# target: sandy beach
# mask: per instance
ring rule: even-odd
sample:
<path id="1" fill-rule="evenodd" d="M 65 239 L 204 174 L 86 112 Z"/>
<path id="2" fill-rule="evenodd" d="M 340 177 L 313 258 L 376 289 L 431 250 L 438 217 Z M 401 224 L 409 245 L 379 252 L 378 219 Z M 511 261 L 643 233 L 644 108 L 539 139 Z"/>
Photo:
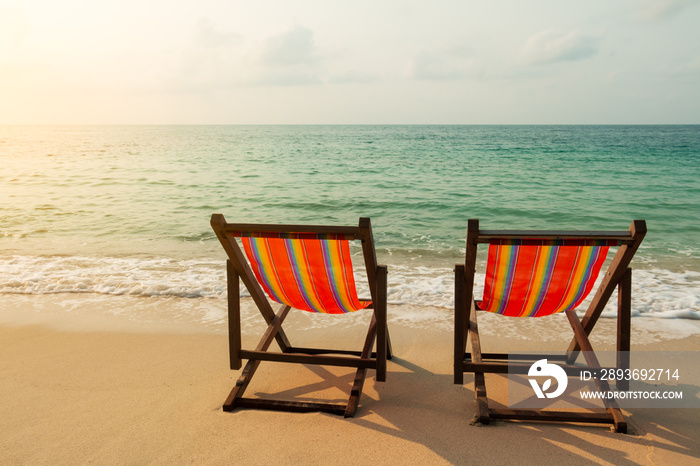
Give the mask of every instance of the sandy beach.
<path id="1" fill-rule="evenodd" d="M 227 337 L 223 329 L 205 330 L 183 325 L 166 329 L 156 323 L 146 325 L 105 320 L 79 321 L 80 314 L 63 314 L 63 326 L 49 320 L 49 307 L 59 305 L 60 297 L 32 297 L 14 306 L 40 302 L 44 313 L 33 313 L 35 322 L 12 322 L 13 306 L 4 309 L 1 327 L 0 385 L 4 400 L 0 407 L 0 464 L 141 464 L 145 463 L 252 464 L 356 464 L 370 462 L 382 464 L 549 463 L 590 464 L 691 464 L 700 458 L 699 424 L 696 410 L 635 409 L 626 412 L 632 435 L 615 434 L 603 426 L 505 422 L 480 427 L 469 425 L 474 415 L 472 377 L 467 373 L 464 386 L 452 385 L 451 333 L 444 329 L 418 329 L 395 323 L 389 325 L 396 357 L 389 362 L 387 382 L 378 384 L 370 370 L 356 418 L 347 419 L 320 413 L 301 414 L 246 410 L 224 413 L 220 407 L 240 372 L 228 370 Z M 263 363 L 248 391 L 249 395 L 326 399 L 343 402 L 354 375 L 347 369 Z M 359 324 L 339 338 L 337 326 L 295 332 L 292 319 L 289 337 L 307 346 L 326 346 L 339 341 L 352 347 L 365 331 Z M 540 341 L 504 337 L 508 332 L 492 332 L 484 346 L 538 349 L 559 348 L 567 336 L 557 337 L 556 322 Z M 644 330 L 635 349 L 699 351 L 700 337 L 671 340 L 654 339 L 654 331 Z M 83 313 L 101 314 L 99 301 L 73 296 Z M 615 324 L 612 319 L 602 320 L 599 342 L 604 348 Z M 507 386 L 496 378 L 489 382 L 490 397 L 500 398 Z M 112 297 L 112 305 L 129 303 L 125 298 Z M 170 301 L 161 300 L 160 305 L 167 314 Z M 251 345 L 256 338 L 248 331 L 245 340 Z"/>
<path id="2" fill-rule="evenodd" d="M 178 2 L 86 2 L 17 0 L 0 4 L 0 465 L 700 465 L 700 0 L 566 2 L 348 2 L 183 0 Z M 377 310 L 376 367 L 358 372 L 366 375 L 355 417 L 223 407 L 244 370 L 231 370 L 240 356 L 308 362 L 312 358 L 260 355 L 272 336 L 290 353 L 361 353 L 373 310 Z M 317 408 L 319 403 L 347 404 L 357 371 L 351 368 L 262 361 L 242 396 L 258 400 L 242 404 Z M 461 331 L 479 343 L 490 373 L 465 373 L 460 385 Z M 462 327 L 461 302 L 483 301 L 484 311 L 475 326 Z M 592 420 L 616 425 L 517 421 L 498 418 Z M 576 331 L 576 344 L 586 349 L 562 369 L 563 357 Z M 229 340 L 229 297 L 240 354 Z M 387 331 L 393 354 L 383 373 Z M 282 328 L 290 344 L 273 333 L 291 306 Z M 254 300 L 273 323 L 269 329 Z"/>

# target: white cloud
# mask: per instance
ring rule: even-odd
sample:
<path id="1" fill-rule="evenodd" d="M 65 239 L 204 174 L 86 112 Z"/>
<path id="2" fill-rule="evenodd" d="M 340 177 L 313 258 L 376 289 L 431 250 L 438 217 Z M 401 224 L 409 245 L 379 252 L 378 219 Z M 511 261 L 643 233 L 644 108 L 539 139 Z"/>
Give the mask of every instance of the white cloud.
<path id="1" fill-rule="evenodd" d="M 466 48 L 461 47 L 444 50 L 421 50 L 415 54 L 409 62 L 408 71 L 409 76 L 416 79 L 435 80 L 447 80 L 464 78 L 473 74 L 473 69 L 475 61 L 471 55 L 471 50 Z"/>
<path id="2" fill-rule="evenodd" d="M 323 60 L 318 53 L 314 42 L 313 31 L 300 25 L 284 32 L 254 40 L 237 33 L 219 28 L 209 19 L 200 19 L 194 25 L 191 40 L 188 44 L 173 55 L 162 57 L 159 79 L 164 90 L 175 93 L 204 93 L 243 86 L 293 86 L 317 84 L 322 83 L 321 75 Z"/>
<path id="3" fill-rule="evenodd" d="M 642 13 L 642 17 L 647 20 L 659 20 L 673 17 L 689 7 L 700 5 L 699 0 L 650 0 L 645 3 Z"/>
<path id="4" fill-rule="evenodd" d="M 355 71 L 347 71 L 347 72 L 335 74 L 329 78 L 328 82 L 334 84 L 363 84 L 372 83 L 378 81 L 378 76 L 370 73 L 362 73 Z"/>
<path id="5" fill-rule="evenodd" d="M 225 47 L 240 44 L 242 41 L 242 35 L 232 32 L 228 32 L 219 30 L 210 19 L 202 18 L 197 21 L 194 33 L 194 41 L 195 45 L 207 48 Z"/>
<path id="6" fill-rule="evenodd" d="M 271 37 L 266 40 L 261 55 L 262 62 L 266 65 L 276 67 L 281 67 L 313 65 L 321 59 L 316 54 L 316 49 L 313 36 L 313 31 L 306 27 L 298 26 L 288 31 Z"/>
<path id="7" fill-rule="evenodd" d="M 262 49 L 259 53 L 259 63 L 260 67 L 256 76 L 251 80 L 250 84 L 260 85 L 291 86 L 321 84 L 320 69 L 324 61 L 318 53 L 314 40 L 314 34 L 311 29 L 301 26 L 297 26 L 287 31 L 270 37 L 265 40 Z"/>
<path id="8" fill-rule="evenodd" d="M 689 61 L 673 65 L 666 63 L 661 66 L 659 70 L 662 76 L 666 76 L 674 78 L 688 78 L 697 79 L 700 74 L 700 56 L 699 56 Z"/>
<path id="9" fill-rule="evenodd" d="M 196 93 L 229 88 L 239 85 L 245 78 L 245 73 L 248 68 L 240 65 L 246 60 L 246 52 L 242 35 L 216 26 L 212 20 L 205 18 L 201 18 L 193 24 L 189 41 L 180 48 L 170 53 L 163 53 L 159 58 L 155 73 L 156 86 L 162 91 L 174 93 Z"/>
<path id="10" fill-rule="evenodd" d="M 280 86 L 291 86 L 306 85 L 321 84 L 322 81 L 318 75 L 312 71 L 300 69 L 286 69 L 284 70 L 267 70 L 261 74 L 250 83 L 250 84 Z"/>
<path id="11" fill-rule="evenodd" d="M 595 37 L 582 34 L 576 31 L 570 32 L 567 34 L 556 31 L 552 29 L 549 29 L 532 35 L 526 42 L 521 53 L 521 58 L 528 64 L 546 64 L 559 62 L 580 60 L 588 58 L 596 54 L 599 50 L 598 41 Z"/>

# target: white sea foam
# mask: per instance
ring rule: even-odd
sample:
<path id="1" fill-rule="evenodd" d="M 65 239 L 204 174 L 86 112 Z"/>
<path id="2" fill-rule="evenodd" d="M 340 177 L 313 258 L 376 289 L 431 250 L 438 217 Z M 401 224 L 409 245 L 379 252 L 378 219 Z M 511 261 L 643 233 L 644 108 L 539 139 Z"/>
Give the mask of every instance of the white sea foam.
<path id="1" fill-rule="evenodd" d="M 17 294 L 94 293 L 108 295 L 149 296 L 200 298 L 225 298 L 226 294 L 224 262 L 220 260 L 178 260 L 165 258 L 111 257 L 39 256 L 11 256 L 0 259 L 0 294 Z M 645 316 L 669 319 L 683 319 L 700 320 L 700 273 L 693 271 L 674 272 L 662 269 L 638 269 L 633 271 L 633 317 Z M 454 272 L 449 268 L 403 265 L 389 265 L 388 298 L 391 304 L 448 309 L 452 309 L 454 300 Z M 358 294 L 362 297 L 369 297 L 362 270 L 357 270 Z M 613 296 L 602 317 L 616 317 L 616 300 Z M 475 296 L 479 297 L 482 291 L 483 275 L 476 274 Z M 412 318 L 403 315 L 402 320 L 432 320 L 434 316 L 421 316 L 418 310 Z M 583 312 L 588 301 L 578 308 Z M 248 295 L 242 287 L 244 297 Z"/>
<path id="2" fill-rule="evenodd" d="M 207 261 L 102 257 L 98 258 L 68 256 L 38 257 L 13 256 L 0 259 L 0 293 L 42 294 L 53 293 L 93 293 L 113 295 L 197 297 L 214 297 L 223 296 L 225 292 L 225 283 L 223 261 Z"/>

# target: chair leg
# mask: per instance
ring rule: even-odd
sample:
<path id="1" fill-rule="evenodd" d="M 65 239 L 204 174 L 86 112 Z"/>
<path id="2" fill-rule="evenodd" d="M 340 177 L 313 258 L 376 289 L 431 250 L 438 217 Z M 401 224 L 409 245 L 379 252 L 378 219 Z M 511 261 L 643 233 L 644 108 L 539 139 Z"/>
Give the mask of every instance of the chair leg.
<path id="1" fill-rule="evenodd" d="M 354 417 L 355 414 L 358 407 L 366 375 L 366 368 L 359 368 L 356 373 L 353 385 L 344 415 L 345 418 Z M 377 317 L 373 314 L 363 348 L 361 358 L 366 359 L 370 357 L 371 350 L 377 335 Z"/>
<path id="2" fill-rule="evenodd" d="M 631 268 L 627 268 L 618 286 L 618 317 L 617 340 L 617 367 L 624 370 L 630 368 L 631 329 L 631 288 L 632 272 Z M 616 385 L 619 390 L 625 391 L 629 390 L 629 380 L 621 379 L 616 382 Z"/>
<path id="3" fill-rule="evenodd" d="M 232 411 L 236 406 L 236 401 L 241 399 L 246 389 L 257 369 L 260 362 L 259 360 L 249 360 L 246 364 L 242 373 L 226 400 L 223 406 L 223 411 Z M 266 351 L 279 332 L 283 322 L 290 310 L 290 306 L 282 306 L 277 314 L 273 319 L 260 341 L 255 350 L 258 351 Z"/>
<path id="4" fill-rule="evenodd" d="M 484 424 L 490 424 L 490 419 L 484 372 L 474 372 L 474 388 L 476 407 L 476 414 L 475 421 Z M 471 357 L 473 362 L 478 364 L 483 363 L 481 351 L 480 339 L 478 331 L 477 314 L 476 309 L 472 308 L 470 313 L 469 326 L 469 340 L 471 344 Z"/>
<path id="5" fill-rule="evenodd" d="M 466 312 L 466 305 L 464 293 L 465 281 L 465 266 L 462 264 L 456 264 L 455 269 L 455 323 L 453 365 L 453 384 L 463 385 L 464 381 L 464 368 L 463 363 L 465 355 L 466 339 L 465 329 L 468 324 L 468 316 Z"/>
<path id="6" fill-rule="evenodd" d="M 240 297 L 239 281 L 239 276 L 230 260 L 228 260 L 227 265 L 228 320 L 228 330 L 230 363 L 230 369 L 237 370 L 241 368 L 242 363 L 240 355 L 241 345 Z"/>
<path id="7" fill-rule="evenodd" d="M 601 367 L 586 333 L 578 317 L 573 310 L 565 311 L 566 315 L 574 332 L 575 338 L 580 348 L 583 352 L 584 357 L 588 366 L 599 370 Z M 607 411 L 611 417 L 613 423 L 615 427 L 616 432 L 627 433 L 627 424 L 620 408 L 614 400 L 603 400 Z M 610 387 L 607 382 L 596 378 L 595 382 L 598 388 L 602 392 L 610 392 Z"/>
<path id="8" fill-rule="evenodd" d="M 384 382 L 386 378 L 387 342 L 387 266 L 378 266 L 376 279 L 377 287 L 377 300 L 374 311 L 376 318 L 376 365 L 376 375 L 377 381 Z"/>
<path id="9" fill-rule="evenodd" d="M 487 394 L 486 392 L 485 377 L 484 373 L 474 373 L 474 380 L 475 404 L 476 407 L 475 421 L 482 424 L 490 424 L 490 419 Z"/>
<path id="10" fill-rule="evenodd" d="M 228 412 L 233 411 L 237 406 L 237 401 L 241 399 L 256 370 L 260 362 L 259 360 L 249 360 L 246 364 L 241 374 L 232 390 L 223 405 L 222 409 Z"/>

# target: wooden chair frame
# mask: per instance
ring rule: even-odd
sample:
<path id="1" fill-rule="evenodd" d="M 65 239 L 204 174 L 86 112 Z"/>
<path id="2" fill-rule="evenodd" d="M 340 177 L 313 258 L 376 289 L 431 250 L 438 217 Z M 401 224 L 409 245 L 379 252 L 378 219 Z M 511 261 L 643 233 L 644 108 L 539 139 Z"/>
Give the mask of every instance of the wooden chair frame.
<path id="1" fill-rule="evenodd" d="M 616 432 L 627 433 L 627 425 L 620 409 L 614 401 L 606 401 L 604 411 L 588 413 L 544 410 L 506 409 L 489 408 L 484 373 L 508 373 L 510 363 L 511 370 L 526 373 L 532 363 L 514 362 L 520 360 L 534 359 L 525 355 L 502 353 L 482 353 L 477 321 L 478 307 L 473 295 L 477 250 L 478 245 L 500 239 L 581 240 L 613 240 L 618 242 L 619 247 L 582 320 L 572 311 L 565 312 L 574 334 L 565 357 L 554 355 L 548 359 L 560 359 L 567 374 L 579 374 L 581 369 L 601 368 L 588 338 L 616 287 L 618 288 L 617 367 L 629 367 L 631 308 L 631 270 L 628 266 L 646 233 L 646 223 L 642 220 L 634 220 L 627 231 L 535 231 L 479 230 L 479 220 L 472 219 L 468 221 L 465 263 L 455 265 L 455 323 L 454 346 L 454 384 L 464 384 L 464 372 L 473 372 L 476 407 L 476 421 L 487 425 L 491 419 L 599 423 L 613 424 Z M 587 366 L 572 366 L 582 349 Z M 606 382 L 597 381 L 598 388 L 603 391 L 610 390 Z M 624 382 L 617 385 L 618 389 L 627 390 L 628 386 Z M 466 352 L 467 341 L 471 342 L 471 352 Z"/>
<path id="2" fill-rule="evenodd" d="M 358 227 L 344 226 L 272 225 L 268 224 L 228 224 L 222 214 L 213 214 L 211 224 L 228 257 L 227 265 L 228 321 L 230 368 L 235 371 L 241 368 L 243 359 L 249 360 L 223 406 L 223 411 L 232 411 L 237 408 L 251 408 L 298 412 L 310 412 L 319 411 L 351 417 L 355 415 L 363 387 L 367 369 L 376 369 L 376 381 L 386 381 L 386 361 L 392 357 L 392 353 L 387 324 L 387 266 L 377 264 L 370 218 L 360 218 Z M 233 234 L 241 231 L 263 233 L 308 233 L 339 234 L 349 240 L 361 240 L 372 302 L 373 313 L 362 351 L 356 351 L 293 347 L 281 326 L 291 307 L 283 304 L 276 314 L 258 282 Z M 261 361 L 265 361 L 351 367 L 357 368 L 348 403 L 344 405 L 339 404 L 248 398 L 242 397 Z M 260 341 L 253 351 L 241 348 L 241 331 L 239 281 L 245 285 L 268 326 Z M 274 339 L 282 352 L 267 351 Z M 376 339 L 376 352 L 371 351 Z"/>

